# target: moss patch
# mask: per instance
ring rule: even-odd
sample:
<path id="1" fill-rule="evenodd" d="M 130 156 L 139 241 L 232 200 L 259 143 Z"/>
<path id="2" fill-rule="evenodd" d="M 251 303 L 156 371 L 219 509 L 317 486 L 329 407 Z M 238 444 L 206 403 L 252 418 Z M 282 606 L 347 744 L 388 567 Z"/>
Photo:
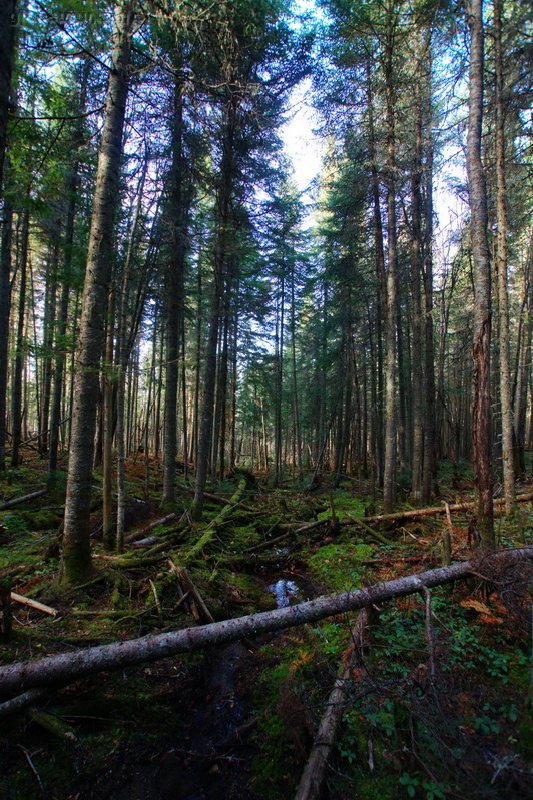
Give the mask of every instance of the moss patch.
<path id="1" fill-rule="evenodd" d="M 328 589 L 341 591 L 354 589 L 359 587 L 364 566 L 360 563 L 371 558 L 375 548 L 367 544 L 328 544 L 320 549 L 310 557 L 308 564 L 312 576 L 326 585 Z"/>

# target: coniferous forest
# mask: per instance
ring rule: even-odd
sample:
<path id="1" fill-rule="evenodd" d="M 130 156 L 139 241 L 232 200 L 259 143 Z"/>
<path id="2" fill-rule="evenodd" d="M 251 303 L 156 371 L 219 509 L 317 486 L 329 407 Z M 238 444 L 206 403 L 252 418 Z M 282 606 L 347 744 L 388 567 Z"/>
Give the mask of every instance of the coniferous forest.
<path id="1" fill-rule="evenodd" d="M 0 0 L 0 769 L 0 795 L 8 800 L 167 800 L 280 800 L 525 799 L 533 796 L 533 658 L 532 654 L 533 440 L 532 11 L 518 0 L 186 0 Z"/>

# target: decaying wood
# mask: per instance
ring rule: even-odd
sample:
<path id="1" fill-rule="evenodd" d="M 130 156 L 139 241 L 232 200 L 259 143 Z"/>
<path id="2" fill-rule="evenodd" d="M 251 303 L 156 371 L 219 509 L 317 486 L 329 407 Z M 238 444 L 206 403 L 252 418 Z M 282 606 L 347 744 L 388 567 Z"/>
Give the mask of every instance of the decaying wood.
<path id="1" fill-rule="evenodd" d="M 158 541 L 158 537 L 153 535 L 152 536 L 148 536 L 142 539 L 137 540 L 131 544 L 135 548 L 139 548 L 148 547 L 157 543 Z"/>
<path id="2" fill-rule="evenodd" d="M 446 509 L 444 505 L 442 506 L 425 508 L 406 511 L 401 511 L 388 514 L 382 514 L 366 517 L 362 520 L 366 523 L 390 522 L 434 516 L 446 514 Z M 466 502 L 464 503 L 459 503 L 448 506 L 450 512 L 473 510 L 477 507 L 475 502 Z M 516 496 L 516 503 L 533 502 L 533 492 Z M 360 520 L 355 518 L 343 519 L 338 523 L 342 526 L 347 526 L 355 524 L 359 524 Z M 502 498 L 494 501 L 495 510 L 500 510 L 504 508 L 505 502 Z"/>
<path id="3" fill-rule="evenodd" d="M 31 705 L 45 694 L 45 690 L 36 688 L 35 689 L 31 689 L 15 697 L 0 704 L 0 719 L 23 710 Z"/>
<path id="4" fill-rule="evenodd" d="M 170 571 L 174 574 L 177 579 L 184 596 L 188 594 L 191 611 L 196 621 L 200 624 L 211 623 L 215 620 L 211 614 L 201 595 L 185 568 L 178 566 L 170 559 L 168 561 Z"/>
<path id="5" fill-rule="evenodd" d="M 11 600 L 20 604 L 30 607 L 47 614 L 55 617 L 59 614 L 58 610 L 30 598 L 21 595 L 11 591 Z"/>
<path id="6" fill-rule="evenodd" d="M 436 670 L 435 663 L 435 655 L 436 651 L 434 633 L 433 634 L 431 597 L 431 593 L 429 589 L 425 587 L 422 592 L 425 608 L 425 628 L 428 645 L 429 659 L 429 672 L 431 681 L 434 682 Z"/>
<path id="7" fill-rule="evenodd" d="M 329 758 L 336 739 L 339 726 L 345 709 L 348 690 L 352 682 L 351 677 L 352 669 L 361 663 L 365 628 L 367 624 L 367 609 L 362 609 L 352 630 L 352 645 L 347 652 L 340 669 L 332 690 L 314 742 L 312 750 L 303 773 L 294 800 L 319 800 Z"/>
<path id="8" fill-rule="evenodd" d="M 164 525 L 172 521 L 176 518 L 176 514 L 173 512 L 148 524 L 141 529 L 139 529 L 129 534 L 125 541 L 129 543 L 135 542 L 146 537 L 149 532 L 159 525 Z"/>
<path id="9" fill-rule="evenodd" d="M 188 562 L 199 556 L 205 548 L 212 540 L 216 530 L 221 525 L 226 521 L 240 500 L 246 488 L 247 483 L 244 477 L 239 482 L 236 490 L 217 516 L 204 528 L 200 537 L 197 541 L 187 552 L 184 557 L 184 561 Z"/>
<path id="10" fill-rule="evenodd" d="M 20 692 L 33 687 L 68 683 L 102 670 L 109 670 L 156 660 L 183 652 L 190 652 L 313 622 L 349 611 L 353 611 L 395 598 L 419 592 L 425 587 L 429 588 L 462 579 L 471 574 L 490 576 L 493 569 L 502 561 L 517 562 L 533 559 L 533 546 L 497 551 L 473 561 L 459 563 L 404 577 L 372 586 L 331 596 L 322 597 L 296 605 L 196 627 L 150 635 L 137 639 L 92 647 L 75 652 L 60 653 L 42 659 L 11 664 L 0 668 L 0 693 Z"/>
<path id="11" fill-rule="evenodd" d="M 48 490 L 46 487 L 41 489 L 23 496 L 9 500 L 0 505 L 0 511 L 8 509 L 17 505 L 25 503 L 44 495 Z"/>
<path id="12" fill-rule="evenodd" d="M 373 530 L 364 520 L 353 517 L 351 515 L 347 515 L 351 523 L 355 524 L 362 528 L 368 534 L 373 538 L 382 544 L 390 545 L 391 543 L 387 538 L 378 532 Z"/>
<path id="13" fill-rule="evenodd" d="M 76 737 L 73 730 L 61 720 L 57 717 L 41 710 L 35 709 L 31 709 L 29 713 L 30 718 L 45 731 L 60 739 L 67 741 L 76 741 Z"/>
<path id="14" fill-rule="evenodd" d="M 155 604 L 159 615 L 160 617 L 162 613 L 162 609 L 161 606 L 156 587 L 154 583 L 150 578 L 149 582 L 151 589 L 153 595 L 155 600 Z"/>
<path id="15" fill-rule="evenodd" d="M 444 503 L 447 523 L 447 527 L 442 532 L 442 565 L 446 566 L 451 563 L 452 553 L 452 535 L 454 531 L 451 515 L 450 508 L 448 503 Z"/>
<path id="16" fill-rule="evenodd" d="M 0 641 L 9 641 L 11 637 L 12 626 L 11 603 L 11 593 L 9 580 L 4 578 L 0 583 Z"/>

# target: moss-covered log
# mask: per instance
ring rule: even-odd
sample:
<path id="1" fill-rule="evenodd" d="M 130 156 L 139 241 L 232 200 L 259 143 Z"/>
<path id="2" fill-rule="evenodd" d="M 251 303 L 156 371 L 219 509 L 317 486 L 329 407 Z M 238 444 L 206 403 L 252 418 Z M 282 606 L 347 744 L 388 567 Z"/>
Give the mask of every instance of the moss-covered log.
<path id="1" fill-rule="evenodd" d="M 204 529 L 200 537 L 192 547 L 188 549 L 181 559 L 182 563 L 187 563 L 198 557 L 212 540 L 217 528 L 221 526 L 229 518 L 235 507 L 239 502 L 246 488 L 247 482 L 244 477 L 239 482 L 236 490 L 227 503 L 220 512 Z"/>

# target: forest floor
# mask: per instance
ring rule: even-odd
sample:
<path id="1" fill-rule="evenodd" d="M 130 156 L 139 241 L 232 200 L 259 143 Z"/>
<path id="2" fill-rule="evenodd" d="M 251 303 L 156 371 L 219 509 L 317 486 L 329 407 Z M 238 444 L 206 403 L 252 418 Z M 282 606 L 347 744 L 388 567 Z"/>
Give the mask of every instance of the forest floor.
<path id="1" fill-rule="evenodd" d="M 94 580 L 69 592 L 58 584 L 62 510 L 61 481 L 55 491 L 0 512 L 0 580 L 18 594 L 52 607 L 54 615 L 13 600 L 11 638 L 0 643 L 0 665 L 202 624 L 208 615 L 219 621 L 380 582 L 439 566 L 448 542 L 454 562 L 471 559 L 477 543 L 466 512 L 370 526 L 363 521 L 380 510 L 366 481 L 346 478 L 338 488 L 309 491 L 289 481 L 277 489 L 241 473 L 212 488 L 202 525 L 193 525 L 187 513 L 192 493 L 181 478 L 174 518 L 159 509 L 160 465 L 151 461 L 148 479 L 142 457 L 128 462 L 127 548 L 120 558 L 105 552 L 101 542 L 101 490 L 96 481 L 93 504 Z M 346 615 L 233 644 L 92 676 L 47 692 L 31 706 L 2 720 L 0 736 L 0 797 L 13 800 L 41 797 L 53 800 L 167 800 L 217 800 L 222 797 L 280 800 L 294 796 L 339 667 L 351 663 L 355 614 Z M 529 564 L 504 567 L 487 582 L 480 576 L 432 590 L 429 619 L 423 596 L 416 594 L 371 608 L 365 633 L 364 656 L 351 668 L 341 726 L 329 762 L 323 796 L 340 800 L 472 798 L 516 799 L 533 797 L 533 717 Z M 6 474 L 0 483 L 0 504 L 46 485 L 45 464 L 29 452 L 23 466 Z M 522 503 L 511 520 L 496 519 L 500 547 L 533 544 L 533 506 Z M 440 475 L 441 499 L 453 504 L 473 497 L 467 467 Z M 239 501 L 227 502 L 244 476 L 247 482 Z M 169 568 L 169 560 L 186 569 L 185 580 Z M 164 515 L 165 522 L 145 530 Z"/>

